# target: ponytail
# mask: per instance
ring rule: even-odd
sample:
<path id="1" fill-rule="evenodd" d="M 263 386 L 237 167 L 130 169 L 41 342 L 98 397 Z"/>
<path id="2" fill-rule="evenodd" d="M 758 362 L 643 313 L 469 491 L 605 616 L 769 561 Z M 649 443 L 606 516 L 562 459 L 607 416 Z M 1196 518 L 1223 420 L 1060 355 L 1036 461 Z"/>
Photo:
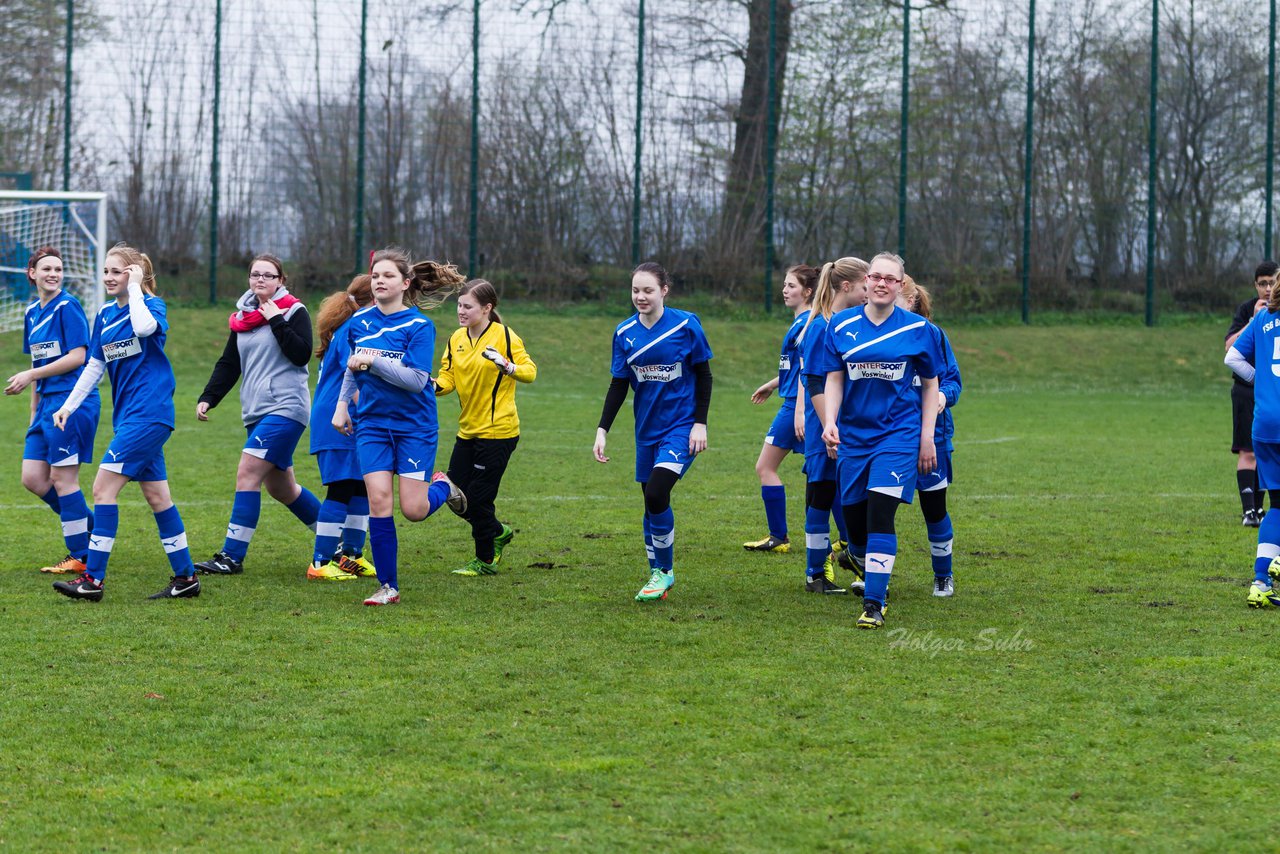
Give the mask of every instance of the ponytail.
<path id="1" fill-rule="evenodd" d="M 345 290 L 336 292 L 325 298 L 320 307 L 317 318 L 317 335 L 319 342 L 315 355 L 322 359 L 327 350 L 337 329 L 362 307 L 372 303 L 373 299 L 369 274 L 361 274 L 356 276 Z"/>

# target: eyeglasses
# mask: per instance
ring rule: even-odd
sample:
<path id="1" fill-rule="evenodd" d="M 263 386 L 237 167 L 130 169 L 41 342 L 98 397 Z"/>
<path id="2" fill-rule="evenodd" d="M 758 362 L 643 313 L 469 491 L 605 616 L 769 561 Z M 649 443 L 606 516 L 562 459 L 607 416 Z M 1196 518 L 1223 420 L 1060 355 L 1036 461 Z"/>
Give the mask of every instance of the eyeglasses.
<path id="1" fill-rule="evenodd" d="M 878 283 L 883 282 L 887 284 L 892 284 L 901 283 L 902 279 L 894 277 L 877 274 L 870 274 L 865 278 L 872 283 Z"/>
<path id="2" fill-rule="evenodd" d="M 279 274 L 272 273 L 252 272 L 249 276 L 250 279 L 260 279 L 266 281 L 272 281 L 279 278 Z"/>

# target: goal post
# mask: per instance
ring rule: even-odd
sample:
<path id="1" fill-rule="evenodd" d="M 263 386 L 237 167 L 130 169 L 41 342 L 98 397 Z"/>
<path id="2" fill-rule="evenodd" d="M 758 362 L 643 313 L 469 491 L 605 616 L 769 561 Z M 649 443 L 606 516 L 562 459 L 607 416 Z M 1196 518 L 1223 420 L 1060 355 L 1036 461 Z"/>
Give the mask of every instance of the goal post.
<path id="1" fill-rule="evenodd" d="M 61 251 L 64 271 L 63 288 L 81 302 L 91 322 L 104 300 L 101 273 L 106 259 L 107 194 L 99 192 L 51 192 L 0 190 L 0 332 L 21 329 L 26 308 L 35 297 L 35 290 L 26 275 L 26 266 L 31 255 L 40 247 L 51 246 Z"/>

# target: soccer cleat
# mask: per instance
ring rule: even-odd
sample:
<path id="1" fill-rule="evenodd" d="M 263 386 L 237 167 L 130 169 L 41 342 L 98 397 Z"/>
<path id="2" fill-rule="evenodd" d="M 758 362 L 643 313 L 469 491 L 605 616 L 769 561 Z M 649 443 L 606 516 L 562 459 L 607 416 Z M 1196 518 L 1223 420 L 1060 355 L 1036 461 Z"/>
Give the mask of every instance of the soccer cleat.
<path id="1" fill-rule="evenodd" d="M 954 595 L 954 586 L 953 577 L 949 575 L 947 576 L 935 576 L 934 581 L 933 596 L 941 598 L 950 597 Z"/>
<path id="2" fill-rule="evenodd" d="M 883 606 L 873 600 L 864 600 L 863 612 L 856 622 L 857 629 L 878 629 L 883 627 L 884 623 L 884 613 L 888 606 Z"/>
<path id="3" fill-rule="evenodd" d="M 855 558 L 848 548 L 848 543 L 843 540 L 837 540 L 830 555 L 830 558 L 837 561 L 838 565 L 847 570 L 859 575 L 858 565 Z"/>
<path id="4" fill-rule="evenodd" d="M 306 572 L 306 578 L 310 580 L 331 581 L 348 581 L 357 579 L 357 575 L 344 569 L 341 564 L 333 561 L 313 561 Z"/>
<path id="5" fill-rule="evenodd" d="M 842 587 L 835 583 L 825 575 L 821 575 L 814 577 L 808 577 L 805 586 L 806 592 L 829 594 L 845 594 L 847 591 Z"/>
<path id="6" fill-rule="evenodd" d="M 449 488 L 449 495 L 446 501 L 449 507 L 456 515 L 463 516 L 467 513 L 467 498 L 460 488 L 455 485 L 449 478 L 445 472 L 436 472 L 432 478 L 432 483 L 442 481 L 448 484 Z"/>
<path id="7" fill-rule="evenodd" d="M 498 571 L 493 563 L 486 563 L 477 558 L 473 558 L 467 564 L 460 568 L 452 571 L 452 574 L 457 574 L 463 576 L 472 577 L 494 575 L 498 574 Z"/>
<path id="8" fill-rule="evenodd" d="M 863 596 L 865 592 L 865 581 L 857 579 L 855 579 L 851 584 L 849 591 L 852 594 L 859 597 Z"/>
<path id="9" fill-rule="evenodd" d="M 398 590 L 388 584 L 383 584 L 369 597 L 365 599 L 363 604 L 367 606 L 380 606 L 385 605 L 398 604 L 400 600 Z"/>
<path id="10" fill-rule="evenodd" d="M 376 577 L 376 568 L 364 555 L 352 555 L 343 553 L 338 555 L 334 559 L 341 570 L 347 573 L 360 577 Z"/>
<path id="11" fill-rule="evenodd" d="M 760 540 L 751 542 L 747 542 L 743 544 L 744 549 L 754 551 L 777 553 L 788 553 L 790 550 L 790 542 L 788 537 L 778 539 L 771 534 Z"/>
<path id="12" fill-rule="evenodd" d="M 674 584 L 674 571 L 664 571 L 660 569 L 654 569 L 648 581 L 635 597 L 636 601 L 644 601 L 665 599 Z"/>
<path id="13" fill-rule="evenodd" d="M 66 574 L 70 573 L 83 574 L 87 568 L 86 564 L 82 561 L 69 554 L 64 559 L 53 565 L 39 568 L 41 573 L 57 574 Z"/>
<path id="14" fill-rule="evenodd" d="M 1242 526 L 1255 528 L 1260 527 L 1264 513 L 1253 509 L 1243 511 L 1242 518 Z"/>
<path id="15" fill-rule="evenodd" d="M 504 549 L 511 542 L 514 537 L 514 530 L 509 526 L 502 522 L 502 531 L 494 540 L 494 554 L 493 565 L 500 563 Z"/>
<path id="16" fill-rule="evenodd" d="M 174 576 L 165 588 L 147 598 L 151 600 L 186 598 L 197 598 L 200 594 L 201 586 L 197 576 L 193 575 L 188 577 Z"/>
<path id="17" fill-rule="evenodd" d="M 62 595 L 75 599 L 82 599 L 97 602 L 103 599 L 103 583 L 95 579 L 86 572 L 80 575 L 71 581 L 59 581 L 53 583 L 53 588 Z"/>
<path id="18" fill-rule="evenodd" d="M 213 557 L 206 561 L 200 562 L 195 564 L 197 571 L 202 574 L 225 574 L 230 575 L 243 573 L 243 563 L 232 558 L 223 551 L 218 551 Z"/>
<path id="19" fill-rule="evenodd" d="M 1280 607 L 1280 594 L 1270 585 L 1255 580 L 1251 585 L 1247 597 L 1247 604 L 1253 608 Z"/>

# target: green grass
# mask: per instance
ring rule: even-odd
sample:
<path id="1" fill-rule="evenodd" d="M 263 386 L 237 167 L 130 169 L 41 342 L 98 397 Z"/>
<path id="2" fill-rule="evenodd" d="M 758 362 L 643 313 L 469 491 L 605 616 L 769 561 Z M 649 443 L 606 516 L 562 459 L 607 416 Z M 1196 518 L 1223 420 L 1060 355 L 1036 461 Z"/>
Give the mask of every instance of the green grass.
<path id="1" fill-rule="evenodd" d="M 764 531 L 753 462 L 775 406 L 751 407 L 747 396 L 772 371 L 784 321 L 707 321 L 716 378 L 709 449 L 676 491 L 678 585 L 667 602 L 643 605 L 631 600 L 646 576 L 628 413 L 614 427 L 607 467 L 589 459 L 613 321 L 519 312 L 509 317 L 541 367 L 538 382 L 518 393 L 524 434 L 505 481 L 499 510 L 519 530 L 497 578 L 462 579 L 448 572 L 470 557 L 468 529 L 447 512 L 417 525 L 400 522 L 403 603 L 395 609 L 358 606 L 371 584 L 307 585 L 310 535 L 268 498 L 243 577 L 209 579 L 198 601 L 143 602 L 168 575 L 153 523 L 136 489 L 128 488 L 104 603 L 64 601 L 33 568 L 64 553 L 55 518 L 17 482 L 26 401 L 4 400 L 0 421 L 12 461 L 0 495 L 0 629 L 4 682 L 0 709 L 0 847 L 19 849 L 438 849 L 723 850 L 1257 849 L 1274 847 L 1269 786 L 1280 774 L 1280 741 L 1270 728 L 1269 644 L 1280 616 L 1244 607 L 1254 544 L 1238 523 L 1221 323 L 1186 322 L 1170 328 L 957 326 L 949 331 L 965 378 L 955 456 L 956 598 L 933 600 L 924 529 L 916 506 L 899 512 L 900 551 L 885 632 L 855 632 L 856 602 L 801 593 L 803 555 L 747 555 L 739 543 Z M 169 347 L 179 375 L 179 428 L 166 448 L 172 484 L 197 560 L 221 546 L 242 434 L 233 398 L 198 425 L 191 412 L 225 335 L 225 314 L 178 308 Z M 802 531 L 802 475 L 788 460 L 791 530 Z M 0 335 L 0 367 L 22 367 L 18 335 Z M 450 450 L 456 402 L 443 400 L 441 464 Z M 318 485 L 312 458 L 298 455 L 300 479 Z M 98 452 L 110 435 L 105 411 Z"/>

